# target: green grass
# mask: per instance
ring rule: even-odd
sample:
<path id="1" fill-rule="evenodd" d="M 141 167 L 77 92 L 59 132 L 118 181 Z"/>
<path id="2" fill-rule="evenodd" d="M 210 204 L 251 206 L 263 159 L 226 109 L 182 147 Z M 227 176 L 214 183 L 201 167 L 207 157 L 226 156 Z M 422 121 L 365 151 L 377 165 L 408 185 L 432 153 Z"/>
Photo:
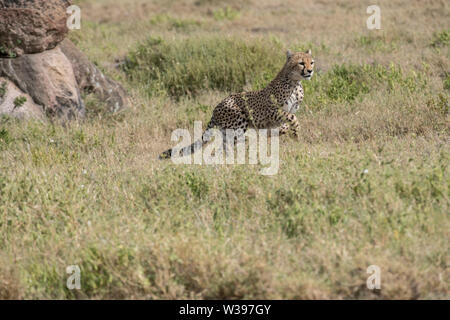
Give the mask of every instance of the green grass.
<path id="1" fill-rule="evenodd" d="M 0 131 L 0 147 L 5 146 L 11 142 L 11 139 L 8 132 L 5 128 L 2 128 Z"/>
<path id="2" fill-rule="evenodd" d="M 7 89 L 7 85 L 6 81 L 2 81 L 0 87 L 0 98 L 2 98 L 6 95 Z"/>
<path id="3" fill-rule="evenodd" d="M 219 8 L 215 10 L 212 12 L 214 19 L 218 21 L 227 20 L 232 21 L 236 19 L 240 16 L 240 12 L 239 11 L 232 8 L 232 7 L 227 6 L 224 8 Z"/>
<path id="4" fill-rule="evenodd" d="M 450 75 L 447 75 L 443 82 L 443 86 L 445 90 L 449 90 L 450 92 Z"/>
<path id="5" fill-rule="evenodd" d="M 18 108 L 24 105 L 24 104 L 27 100 L 27 98 L 23 96 L 19 96 L 15 98 L 13 102 L 14 103 L 14 107 L 17 108 Z"/>
<path id="6" fill-rule="evenodd" d="M 398 38 L 394 36 L 389 37 L 385 34 L 376 34 L 370 33 L 369 35 L 365 35 L 361 36 L 356 39 L 356 45 L 371 51 L 386 52 L 390 52 L 395 51 L 398 46 Z"/>
<path id="7" fill-rule="evenodd" d="M 450 30 L 444 30 L 440 32 L 435 32 L 433 35 L 433 39 L 431 43 L 431 46 L 434 47 L 441 47 L 448 46 L 450 43 Z"/>
<path id="8" fill-rule="evenodd" d="M 151 18 L 150 21 L 151 24 L 154 25 L 164 26 L 170 30 L 183 31 L 187 32 L 192 31 L 201 26 L 202 24 L 201 22 L 196 20 L 190 19 L 181 19 L 172 17 L 166 14 L 158 14 Z"/>

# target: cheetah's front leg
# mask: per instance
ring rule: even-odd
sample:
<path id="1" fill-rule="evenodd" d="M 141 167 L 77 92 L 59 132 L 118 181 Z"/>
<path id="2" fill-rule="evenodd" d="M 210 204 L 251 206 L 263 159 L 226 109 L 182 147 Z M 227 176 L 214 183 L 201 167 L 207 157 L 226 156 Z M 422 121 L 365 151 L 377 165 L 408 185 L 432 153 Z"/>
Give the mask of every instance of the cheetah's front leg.
<path id="1" fill-rule="evenodd" d="M 279 130 L 279 134 L 280 136 L 288 133 L 289 131 L 289 125 L 288 123 L 284 123 L 280 126 Z"/>
<path id="2" fill-rule="evenodd" d="M 287 112 L 283 110 L 279 110 L 279 118 L 280 122 L 285 122 L 280 128 L 280 135 L 285 134 L 290 130 L 288 129 L 290 129 L 294 137 L 298 138 L 299 134 L 300 126 L 297 118 L 294 114 Z"/>

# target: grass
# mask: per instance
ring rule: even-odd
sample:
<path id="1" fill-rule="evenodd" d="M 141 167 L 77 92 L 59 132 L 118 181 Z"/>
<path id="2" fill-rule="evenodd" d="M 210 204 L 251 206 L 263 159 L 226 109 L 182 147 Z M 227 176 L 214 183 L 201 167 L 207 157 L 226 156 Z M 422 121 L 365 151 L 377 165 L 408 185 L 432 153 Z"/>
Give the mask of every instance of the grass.
<path id="1" fill-rule="evenodd" d="M 14 103 L 14 107 L 17 108 L 23 106 L 24 104 L 27 100 L 27 98 L 23 96 L 19 96 L 15 98 L 13 102 Z"/>
<path id="2" fill-rule="evenodd" d="M 232 21 L 238 18 L 240 15 L 239 11 L 236 10 L 231 7 L 227 6 L 224 8 L 219 8 L 213 11 L 212 13 L 215 20 L 220 21 L 224 20 L 228 20 Z"/>
<path id="3" fill-rule="evenodd" d="M 170 4 L 170 19 L 151 22 L 152 17 L 164 16 L 168 8 L 166 3 L 134 0 L 119 2 L 82 0 L 83 15 L 82 31 L 70 35 L 103 71 L 124 84 L 133 101 L 131 108 L 118 114 L 103 114 L 95 97 L 85 96 L 89 117 L 84 121 L 61 125 L 0 117 L 0 298 L 49 299 L 364 299 L 446 299 L 450 298 L 448 258 L 449 218 L 449 93 L 445 84 L 450 69 L 449 46 L 429 47 L 431 36 L 449 28 L 444 9 L 432 1 L 426 7 L 405 1 L 381 2 L 384 34 L 364 35 L 365 22 L 356 1 L 351 5 L 328 4 L 325 8 L 313 1 L 273 7 L 271 1 L 247 2 L 236 19 L 217 21 L 207 13 L 224 7 L 223 3 L 213 0 L 190 1 Z M 258 174 L 262 165 L 185 166 L 157 160 L 158 154 L 174 144 L 169 139 L 174 128 L 192 128 L 194 120 L 208 121 L 214 106 L 231 92 L 263 87 L 282 66 L 286 49 L 303 50 L 312 47 L 317 67 L 312 81 L 305 82 L 305 103 L 297 113 L 301 127 L 300 141 L 281 137 L 279 174 L 269 177 Z M 367 267 L 374 264 L 381 268 L 381 290 L 367 290 Z M 68 290 L 66 267 L 77 264 L 81 270 L 81 290 Z M 176 30 L 172 21 L 201 21 L 200 25 Z M 307 23 L 297 17 L 300 8 L 312 13 Z M 373 45 L 354 41 L 364 36 L 376 39 Z M 128 60 L 125 69 L 115 69 L 115 60 Z M 402 23 L 390 25 L 393 16 L 402 18 Z M 255 26 L 265 29 L 265 35 L 252 30 Z M 394 41 L 396 50 L 385 49 Z"/>
<path id="4" fill-rule="evenodd" d="M 447 75 L 443 82 L 444 89 L 446 90 L 450 90 L 450 75 Z"/>
<path id="5" fill-rule="evenodd" d="M 168 29 L 171 30 L 175 29 L 177 31 L 183 31 L 188 32 L 194 30 L 200 26 L 201 26 L 201 22 L 196 20 L 190 19 L 178 19 L 170 16 L 166 14 L 158 14 L 150 19 L 150 24 L 164 26 Z"/>
<path id="6" fill-rule="evenodd" d="M 7 90 L 7 85 L 6 81 L 2 81 L 0 85 L 0 99 L 4 98 L 5 94 L 6 96 Z"/>
<path id="7" fill-rule="evenodd" d="M 395 35 L 379 34 L 375 34 L 371 33 L 372 34 L 357 37 L 356 44 L 361 47 L 373 52 L 392 52 L 396 50 L 396 46 L 399 40 L 397 36 Z"/>
<path id="8" fill-rule="evenodd" d="M 431 43 L 431 46 L 434 47 L 439 47 L 448 46 L 450 43 L 450 30 L 442 30 L 444 31 L 434 33 L 433 35 L 433 39 Z"/>

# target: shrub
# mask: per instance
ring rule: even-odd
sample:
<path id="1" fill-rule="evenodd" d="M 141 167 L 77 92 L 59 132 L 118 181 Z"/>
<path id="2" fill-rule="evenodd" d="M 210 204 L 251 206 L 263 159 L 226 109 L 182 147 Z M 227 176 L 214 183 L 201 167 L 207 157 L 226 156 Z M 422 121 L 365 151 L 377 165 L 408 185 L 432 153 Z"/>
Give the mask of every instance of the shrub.
<path id="1" fill-rule="evenodd" d="M 255 90 L 264 87 L 273 79 L 284 63 L 283 45 L 274 39 L 268 41 L 256 38 L 246 42 L 235 38 L 226 38 L 208 37 L 200 39 L 166 40 L 152 38 L 139 45 L 137 49 L 130 53 L 125 68 L 127 75 L 138 84 L 143 84 L 150 94 L 165 93 L 177 99 L 185 95 L 196 95 L 203 90 L 212 89 L 228 92 L 239 92 L 243 90 Z M 305 103 L 314 109 L 323 108 L 336 103 L 351 103 L 362 100 L 363 96 L 374 90 L 385 90 L 389 92 L 400 90 L 410 93 L 426 87 L 426 81 L 420 74 L 412 73 L 405 74 L 399 67 L 392 64 L 388 67 L 377 64 L 356 65 L 350 64 L 340 64 L 323 73 L 319 69 L 311 81 L 302 81 L 306 92 Z M 298 50 L 305 49 L 301 46 L 293 47 Z"/>
<path id="2" fill-rule="evenodd" d="M 330 71 L 323 73 L 319 73 L 313 77 L 312 81 L 304 81 L 303 84 L 307 93 L 305 97 L 307 104 L 315 105 L 321 108 L 327 104 L 340 102 L 351 103 L 357 99 L 361 99 L 366 94 L 374 90 L 384 89 L 390 92 L 398 90 L 404 90 L 408 93 L 414 92 L 420 88 L 424 88 L 426 84 L 426 80 L 419 75 L 412 73 L 405 75 L 401 68 L 392 64 L 388 67 L 376 64 L 357 65 L 347 64 L 341 65 L 334 65 Z"/>
<path id="3" fill-rule="evenodd" d="M 354 100 L 360 93 L 369 93 L 369 87 L 365 78 L 364 70 L 359 66 L 349 65 L 351 66 L 340 65 L 336 65 L 326 76 L 327 83 L 324 86 L 324 91 L 328 98 L 334 101 L 344 100 L 348 102 Z"/>
<path id="4" fill-rule="evenodd" d="M 242 91 L 244 87 L 248 84 L 255 88 L 260 88 L 267 84 L 281 68 L 284 62 L 284 54 L 281 45 L 276 40 L 258 39 L 248 41 L 232 38 L 206 37 L 193 39 L 175 40 L 167 40 L 151 38 L 138 46 L 136 50 L 130 53 L 125 68 L 126 73 L 132 79 L 147 86 L 150 92 L 163 91 L 174 97 L 179 97 L 183 95 L 195 95 L 205 89 L 215 89 L 232 92 Z"/>

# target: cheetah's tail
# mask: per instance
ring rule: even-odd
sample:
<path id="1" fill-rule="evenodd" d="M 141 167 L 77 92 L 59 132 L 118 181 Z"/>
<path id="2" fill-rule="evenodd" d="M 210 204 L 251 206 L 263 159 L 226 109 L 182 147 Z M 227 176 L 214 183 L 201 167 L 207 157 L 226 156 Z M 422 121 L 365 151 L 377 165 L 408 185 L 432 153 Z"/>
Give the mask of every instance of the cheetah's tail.
<path id="1" fill-rule="evenodd" d="M 206 129 L 203 133 L 201 139 L 199 139 L 190 145 L 183 148 L 179 150 L 179 156 L 183 156 L 190 155 L 196 152 L 202 146 L 210 141 L 212 135 L 210 129 L 214 128 L 216 126 L 214 122 L 211 120 L 208 125 Z M 173 149 L 172 148 L 163 152 L 159 157 L 160 160 L 168 159 L 172 157 L 173 153 Z"/>

